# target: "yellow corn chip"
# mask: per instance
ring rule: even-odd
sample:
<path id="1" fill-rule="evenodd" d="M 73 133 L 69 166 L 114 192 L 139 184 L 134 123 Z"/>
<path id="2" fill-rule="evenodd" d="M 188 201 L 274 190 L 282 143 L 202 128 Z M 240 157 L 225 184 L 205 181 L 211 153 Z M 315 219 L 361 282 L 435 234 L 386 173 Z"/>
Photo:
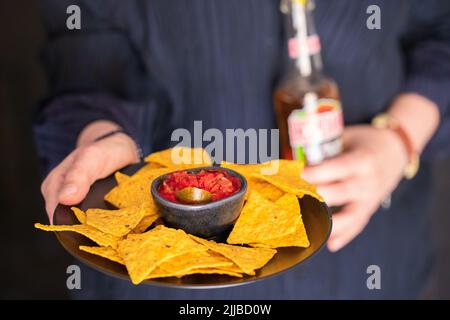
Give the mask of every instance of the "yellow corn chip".
<path id="1" fill-rule="evenodd" d="M 229 272 L 234 273 L 241 273 L 243 272 L 242 269 L 237 266 L 234 262 L 232 266 L 221 267 L 217 267 L 213 269 L 218 269 Z"/>
<path id="2" fill-rule="evenodd" d="M 221 167 L 227 168 L 235 171 L 246 177 L 250 177 L 253 173 L 258 172 L 259 167 L 260 169 L 261 164 L 237 164 L 225 161 L 222 161 L 220 164 Z"/>
<path id="3" fill-rule="evenodd" d="M 154 179 L 170 171 L 170 169 L 154 169 L 150 174 L 139 176 L 133 176 L 119 185 L 115 187 L 106 194 L 104 198 L 106 201 L 118 208 L 137 207 L 141 207 L 141 206 L 149 208 L 150 212 L 157 213 L 157 208 L 151 195 L 150 187 Z"/>
<path id="4" fill-rule="evenodd" d="M 281 246 L 291 246 L 308 247 L 310 244 L 304 224 L 302 219 L 301 210 L 298 199 L 295 195 L 290 194 L 286 194 L 276 201 L 275 204 L 291 212 L 295 219 L 293 223 L 296 225 L 295 230 L 293 234 L 285 236 L 285 238 L 275 239 L 272 240 L 274 244 L 278 243 L 280 247 Z"/>
<path id="5" fill-rule="evenodd" d="M 86 222 L 86 213 L 81 210 L 75 207 L 72 207 L 71 209 L 74 214 L 79 222 L 82 224 L 85 224 Z"/>
<path id="6" fill-rule="evenodd" d="M 193 240 L 183 231 L 165 227 L 161 225 L 145 233 L 139 234 L 129 234 L 126 239 L 120 241 L 118 245 L 118 252 L 124 261 L 131 279 L 134 284 L 138 284 L 149 276 L 149 275 L 157 266 L 170 259 L 184 254 L 189 252 L 204 251 L 207 249 Z"/>
<path id="7" fill-rule="evenodd" d="M 153 215 L 148 215 L 143 217 L 142 219 L 133 230 L 133 233 L 141 233 L 145 232 L 147 228 L 151 226 L 159 217 L 159 215 L 157 214 L 151 214 Z"/>
<path id="8" fill-rule="evenodd" d="M 146 280 L 158 278 L 175 277 L 176 277 L 176 275 L 162 269 L 158 267 L 157 267 L 147 275 L 145 279 Z"/>
<path id="9" fill-rule="evenodd" d="M 173 147 L 175 148 L 172 148 L 153 153 L 147 156 L 145 159 L 145 162 L 156 163 L 165 167 L 172 168 L 179 170 L 189 168 L 206 166 L 210 166 L 212 163 L 211 159 L 208 153 L 202 148 Z"/>
<path id="10" fill-rule="evenodd" d="M 117 210 L 93 209 L 88 209 L 86 212 L 86 223 L 91 226 L 103 232 L 119 237 L 123 237 L 136 227 L 147 213 L 148 208 L 134 207 L 130 207 Z"/>
<path id="11" fill-rule="evenodd" d="M 97 255 L 110 260 L 116 262 L 120 264 L 124 264 L 124 263 L 123 259 L 119 256 L 116 250 L 110 247 L 101 247 L 83 246 L 79 246 L 79 249 L 86 252 L 96 255 Z"/>
<path id="12" fill-rule="evenodd" d="M 256 270 L 262 267 L 267 264 L 270 259 L 276 254 L 276 250 L 267 248 L 250 248 L 230 245 L 222 243 L 218 243 L 190 235 L 194 240 L 195 240 L 207 247 L 211 250 L 221 254 L 232 261 L 245 273 L 250 275 L 254 275 Z"/>
<path id="13" fill-rule="evenodd" d="M 304 164 L 300 161 L 294 160 L 277 159 L 257 164 L 236 164 L 224 161 L 221 162 L 221 167 L 228 168 L 238 172 L 247 178 L 253 176 L 254 174 L 271 175 L 277 175 L 281 173 L 279 172 L 285 171 L 300 175 L 303 169 Z"/>
<path id="14" fill-rule="evenodd" d="M 157 163 L 147 163 L 132 175 L 133 178 L 137 178 L 144 177 L 150 175 L 150 176 L 153 175 L 153 171 L 155 170 L 167 168 Z"/>
<path id="15" fill-rule="evenodd" d="M 213 252 L 205 251 L 199 251 L 197 252 L 189 252 L 182 255 L 168 260 L 159 265 L 159 269 L 160 268 L 166 271 L 171 274 L 178 276 L 182 276 L 189 273 L 193 269 L 205 268 L 222 267 L 230 267 L 234 264 L 228 259 L 220 255 Z"/>
<path id="16" fill-rule="evenodd" d="M 279 160 L 279 170 L 277 174 L 268 175 L 259 173 L 253 173 L 252 176 L 266 181 L 287 193 L 292 193 L 302 198 L 305 193 L 323 202 L 323 198 L 316 193 L 316 188 L 314 185 L 310 184 L 301 178 L 301 174 L 303 166 L 302 162 L 297 161 L 293 160 Z"/>
<path id="17" fill-rule="evenodd" d="M 248 184 L 247 199 L 251 190 L 255 190 L 267 199 L 271 201 L 275 201 L 283 195 L 284 191 L 269 183 L 254 176 L 257 173 L 274 172 L 278 173 L 280 169 L 280 166 L 285 167 L 285 162 L 288 160 L 274 160 L 266 162 L 259 164 L 235 164 L 224 161 L 222 161 L 221 166 L 222 167 L 228 168 L 238 172 L 243 175 L 246 179 Z M 297 171 L 302 167 L 301 162 L 296 161 Z"/>
<path id="18" fill-rule="evenodd" d="M 272 184 L 285 192 L 289 193 L 294 194 L 301 198 L 306 194 L 311 196 L 322 202 L 324 201 L 322 197 L 316 192 L 316 187 L 313 185 L 308 183 L 304 180 L 298 177 L 290 176 L 278 176 L 280 175 L 269 176 L 259 175 L 255 174 L 254 176 L 264 180 Z"/>
<path id="19" fill-rule="evenodd" d="M 35 228 L 40 229 L 46 231 L 66 231 L 75 232 L 80 234 L 90 239 L 96 243 L 101 246 L 109 246 L 116 249 L 119 238 L 109 234 L 104 233 L 93 227 L 88 225 L 83 224 L 73 225 L 43 225 L 39 223 L 35 223 Z"/>
<path id="20" fill-rule="evenodd" d="M 241 268 L 240 268 L 235 264 L 231 265 L 233 266 L 209 268 L 211 269 L 209 270 L 204 270 L 207 271 L 202 273 L 213 273 L 224 274 L 236 277 L 242 277 L 243 272 Z M 192 270 L 195 271 L 196 271 L 196 269 Z M 198 272 L 201 273 L 203 272 Z"/>
<path id="21" fill-rule="evenodd" d="M 295 227 L 294 231 L 289 234 L 265 240 L 261 243 L 250 244 L 251 246 L 258 247 L 269 247 L 273 248 L 284 247 L 296 246 L 301 247 L 308 247 L 310 244 L 307 235 L 306 230 L 301 217 L 301 213 L 298 199 L 295 195 L 291 194 L 286 194 L 276 201 L 275 204 L 287 211 L 291 212 L 290 223 L 292 223 Z"/>
<path id="22" fill-rule="evenodd" d="M 274 203 L 261 196 L 257 191 L 252 190 L 247 201 L 227 240 L 231 244 L 240 244 L 263 243 L 267 240 L 287 235 L 295 231 L 295 225 L 292 224 L 292 213 L 284 209 L 279 207 Z"/>
<path id="23" fill-rule="evenodd" d="M 189 271 L 190 272 L 184 275 L 201 274 L 218 274 L 227 275 L 235 277 L 242 277 L 242 273 L 229 271 L 221 268 L 196 268 L 198 269 L 193 269 Z"/>
<path id="24" fill-rule="evenodd" d="M 241 273 L 224 270 L 217 268 L 200 268 L 198 269 L 194 269 L 190 271 L 191 273 L 189 274 L 223 274 L 229 276 L 240 278 L 242 278 L 242 274 Z"/>
<path id="25" fill-rule="evenodd" d="M 242 273 L 225 270 L 218 268 L 201 268 L 193 269 L 189 271 L 182 275 L 173 274 L 162 269 L 158 267 L 154 269 L 154 271 L 150 273 L 146 279 L 164 278 L 169 277 L 182 277 L 187 275 L 200 274 L 220 274 L 227 275 L 235 277 L 242 277 Z"/>
<path id="26" fill-rule="evenodd" d="M 124 183 L 123 182 L 128 180 L 130 177 L 128 175 L 124 174 L 119 171 L 117 171 L 114 175 L 115 179 L 117 183 L 118 184 Z"/>
<path id="27" fill-rule="evenodd" d="M 303 162 L 295 160 L 275 159 L 277 160 L 273 160 L 258 164 L 235 164 L 224 161 L 221 162 L 221 167 L 228 168 L 238 172 L 243 175 L 247 177 L 253 176 L 255 174 L 270 175 L 268 176 L 277 175 L 282 175 L 284 171 L 293 175 L 300 176 L 304 166 Z"/>
<path id="28" fill-rule="evenodd" d="M 273 202 L 277 200 L 284 195 L 284 192 L 278 188 L 271 184 L 265 181 L 251 177 L 251 178 L 247 180 L 249 187 L 249 193 L 250 191 L 255 190 L 261 195 L 267 199 Z"/>

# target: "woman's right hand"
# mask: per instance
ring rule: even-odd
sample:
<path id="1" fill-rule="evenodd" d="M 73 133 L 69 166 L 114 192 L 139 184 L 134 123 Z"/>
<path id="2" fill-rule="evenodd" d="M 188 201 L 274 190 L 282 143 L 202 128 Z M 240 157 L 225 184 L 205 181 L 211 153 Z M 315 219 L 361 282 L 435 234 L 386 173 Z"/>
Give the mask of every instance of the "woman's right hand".
<path id="1" fill-rule="evenodd" d="M 72 152 L 56 167 L 47 176 L 41 186 L 41 191 L 45 200 L 47 214 L 52 224 L 54 211 L 58 203 L 66 205 L 73 205 L 77 204 L 83 200 L 87 194 L 92 184 L 97 180 L 108 176 L 117 170 L 125 166 L 139 161 L 139 156 L 138 151 L 134 142 L 129 136 L 123 133 L 119 133 L 95 142 L 95 138 L 119 128 L 116 124 L 108 121 L 96 121 L 85 128 L 79 137 L 76 149 Z"/>

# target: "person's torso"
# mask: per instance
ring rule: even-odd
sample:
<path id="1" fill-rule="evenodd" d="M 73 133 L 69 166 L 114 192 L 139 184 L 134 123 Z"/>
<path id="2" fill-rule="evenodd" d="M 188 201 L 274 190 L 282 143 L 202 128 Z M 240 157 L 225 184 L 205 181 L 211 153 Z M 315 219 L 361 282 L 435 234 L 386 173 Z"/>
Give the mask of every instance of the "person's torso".
<path id="1" fill-rule="evenodd" d="M 191 127 L 194 120 L 202 120 L 205 127 L 226 128 L 274 128 L 272 93 L 278 79 L 285 42 L 282 38 L 282 20 L 277 1 L 246 0 L 210 1 L 175 1 L 149 0 L 140 28 L 134 29 L 141 37 L 141 47 L 153 75 L 161 84 L 167 99 L 162 107 L 171 109 L 171 121 L 174 127 Z M 381 0 L 382 24 L 380 30 L 369 30 L 366 26 L 368 1 L 331 1 L 317 0 L 314 13 L 316 25 L 321 41 L 325 73 L 337 81 L 343 102 L 344 114 L 347 123 L 365 122 L 386 107 L 390 100 L 401 88 L 404 76 L 404 65 L 399 40 L 406 19 L 407 5 L 402 1 L 390 2 Z"/>

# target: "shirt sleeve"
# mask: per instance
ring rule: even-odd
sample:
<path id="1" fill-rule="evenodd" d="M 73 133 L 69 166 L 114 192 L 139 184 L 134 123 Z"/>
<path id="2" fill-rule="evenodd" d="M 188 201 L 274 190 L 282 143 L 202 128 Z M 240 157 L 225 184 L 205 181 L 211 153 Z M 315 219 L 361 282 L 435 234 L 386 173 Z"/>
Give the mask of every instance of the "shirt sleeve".
<path id="1" fill-rule="evenodd" d="M 403 40 L 407 60 L 406 69 L 407 73 L 404 91 L 417 93 L 431 100 L 438 106 L 440 114 L 440 127 L 425 149 L 423 154 L 424 158 L 442 158 L 450 155 L 450 1 L 431 0 L 429 1 L 415 1 L 411 3 L 410 20 L 408 24 L 408 30 Z"/>
<path id="2" fill-rule="evenodd" d="M 47 39 L 41 54 L 42 62 L 49 82 L 48 96 L 38 107 L 34 115 L 33 128 L 38 154 L 45 173 L 56 165 L 75 148 L 77 137 L 81 130 L 90 122 L 102 119 L 115 121 L 138 141 L 138 124 L 144 108 L 142 93 L 151 91 L 151 84 L 143 61 L 128 28 L 134 27 L 139 32 L 138 16 L 129 1 L 113 1 L 112 5 L 105 6 L 96 1 L 41 0 L 39 4 L 47 34 Z M 81 8 L 81 30 L 69 30 L 66 25 L 66 20 L 69 16 L 66 10 L 73 3 Z M 135 26 L 129 26 L 128 21 L 135 21 Z"/>
<path id="3" fill-rule="evenodd" d="M 87 124 L 100 119 L 113 121 L 118 124 L 133 138 L 138 141 L 139 131 L 137 127 L 133 111 L 141 113 L 140 107 L 134 104 L 103 93 L 87 93 L 85 94 L 69 94 L 55 98 L 49 102 L 43 103 L 41 108 L 36 112 L 34 119 L 33 128 L 34 138 L 43 172 L 46 173 L 64 159 L 75 148 L 78 135 Z"/>

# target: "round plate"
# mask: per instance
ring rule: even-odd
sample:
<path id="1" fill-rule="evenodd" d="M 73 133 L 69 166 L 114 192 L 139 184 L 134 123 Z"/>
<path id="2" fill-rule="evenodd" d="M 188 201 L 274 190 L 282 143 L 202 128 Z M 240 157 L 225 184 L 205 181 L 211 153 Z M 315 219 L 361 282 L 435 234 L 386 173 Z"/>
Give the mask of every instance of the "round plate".
<path id="1" fill-rule="evenodd" d="M 305 196 L 300 201 L 302 216 L 311 246 L 307 248 L 290 247 L 277 249 L 277 253 L 267 265 L 257 271 L 254 276 L 244 276 L 239 278 L 223 275 L 191 275 L 180 278 L 163 278 L 147 280 L 141 283 L 154 285 L 193 289 L 220 288 L 246 284 L 261 280 L 279 274 L 303 263 L 322 248 L 329 236 L 332 225 L 331 215 L 327 205 L 309 196 Z M 96 244 L 82 235 L 72 232 L 56 232 L 56 236 L 65 249 L 73 256 L 89 266 L 109 275 L 130 280 L 125 266 L 119 264 L 104 258 L 79 250 L 79 245 L 95 246 Z M 86 198 L 78 207 L 83 210 L 91 208 L 112 208 L 102 200 L 104 195 L 116 185 L 115 178 L 111 176 L 105 179 L 97 181 L 91 188 Z M 55 225 L 67 225 L 78 224 L 76 218 L 68 206 L 59 205 L 56 209 L 54 219 Z M 124 173 L 131 174 L 143 165 L 135 165 L 123 169 Z"/>

